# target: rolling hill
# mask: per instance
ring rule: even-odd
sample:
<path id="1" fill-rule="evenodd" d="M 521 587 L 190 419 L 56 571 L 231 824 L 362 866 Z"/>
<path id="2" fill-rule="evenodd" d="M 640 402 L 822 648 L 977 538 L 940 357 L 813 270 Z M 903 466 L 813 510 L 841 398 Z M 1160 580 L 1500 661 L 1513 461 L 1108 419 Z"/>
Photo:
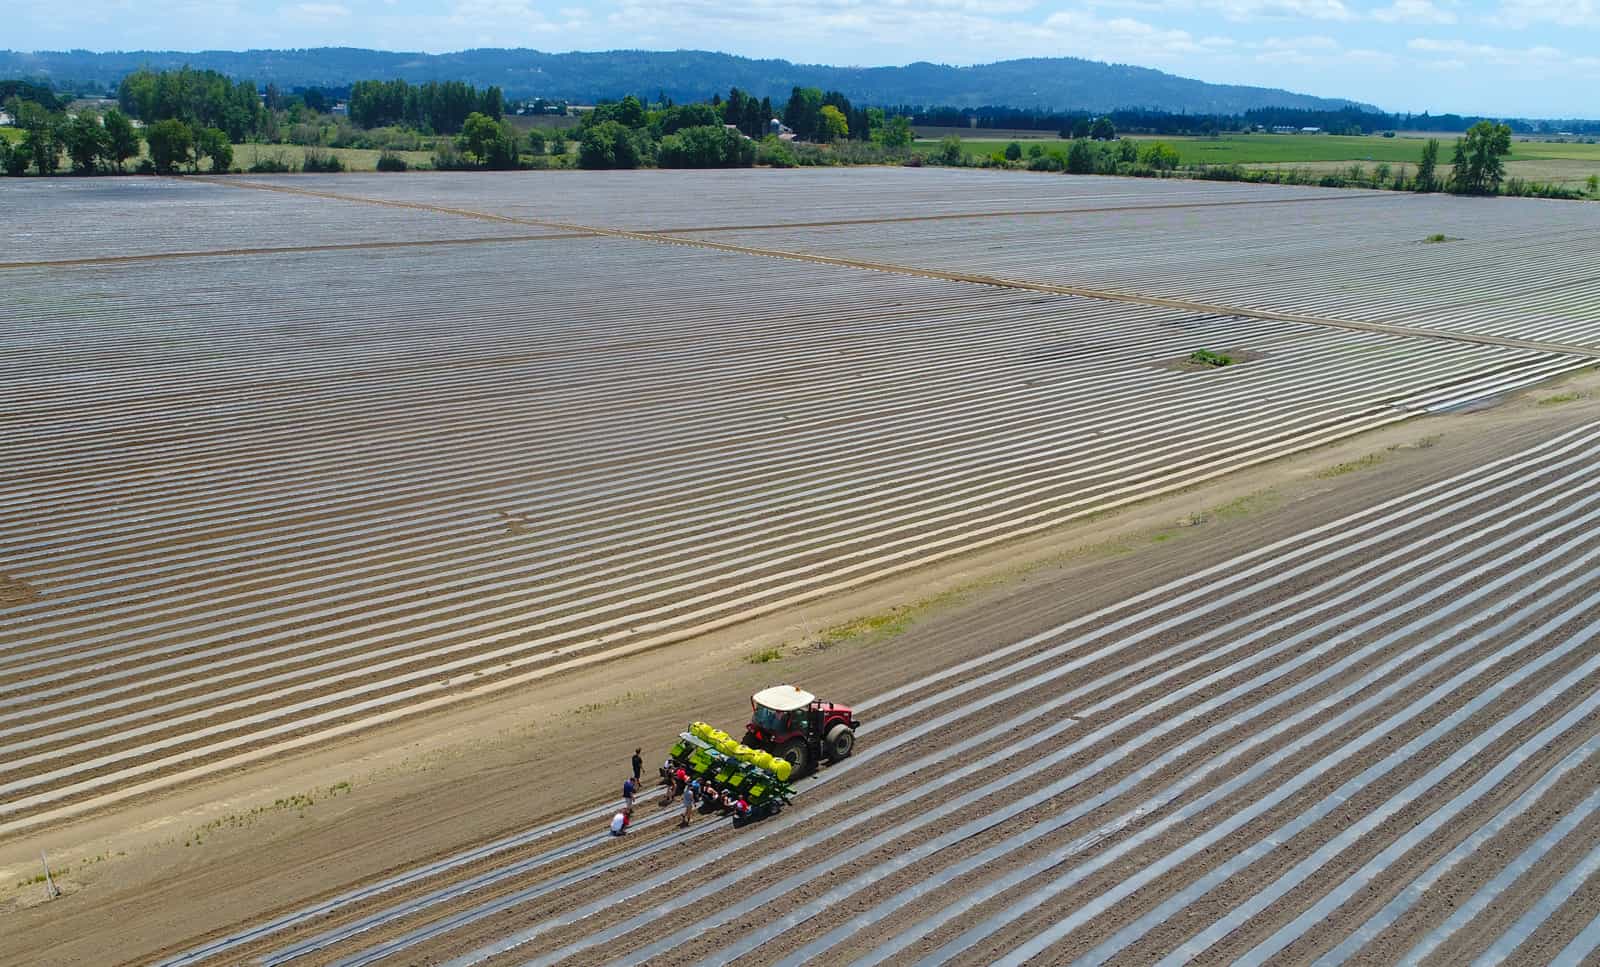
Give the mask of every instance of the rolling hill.
<path id="1" fill-rule="evenodd" d="M 753 59 L 709 51 L 619 51 L 550 53 L 526 49 L 477 49 L 437 55 L 349 48 L 310 49 L 226 51 L 32 52 L 0 51 L 0 77 L 44 78 L 65 85 L 89 83 L 113 87 L 125 74 L 140 67 L 173 68 L 187 65 L 283 86 L 343 86 L 360 79 L 457 80 L 500 87 L 511 97 L 537 96 L 587 103 L 633 93 L 654 96 L 659 92 L 681 101 L 699 99 L 735 86 L 761 96 L 785 97 L 794 85 L 841 90 L 857 102 L 886 105 L 1004 106 L 1058 111 L 1139 108 L 1192 113 L 1237 113 L 1261 106 L 1335 110 L 1355 103 L 1259 87 L 1212 84 L 1145 68 L 1070 58 L 1031 58 L 964 67 L 919 62 L 903 66 L 841 67 Z"/>

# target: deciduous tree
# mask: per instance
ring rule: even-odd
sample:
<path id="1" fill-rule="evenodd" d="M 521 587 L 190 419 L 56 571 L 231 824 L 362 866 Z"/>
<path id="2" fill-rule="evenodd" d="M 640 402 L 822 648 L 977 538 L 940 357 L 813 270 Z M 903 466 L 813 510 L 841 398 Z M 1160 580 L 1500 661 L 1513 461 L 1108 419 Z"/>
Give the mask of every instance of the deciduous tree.
<path id="1" fill-rule="evenodd" d="M 1139 152 L 1139 163 L 1144 166 L 1155 170 L 1168 171 L 1175 169 L 1180 161 L 1177 151 L 1169 145 L 1163 142 L 1152 142 L 1142 147 Z"/>
<path id="2" fill-rule="evenodd" d="M 1069 151 L 1067 157 L 1067 172 L 1075 174 L 1090 174 L 1096 171 L 1096 151 L 1087 139 L 1075 139 Z"/>
<path id="3" fill-rule="evenodd" d="M 473 112 L 466 118 L 460 135 L 457 140 L 458 147 L 476 163 L 480 165 L 484 164 L 490 151 L 490 146 L 500 133 L 495 121 L 483 113 Z"/>
<path id="4" fill-rule="evenodd" d="M 1466 192 L 1469 176 L 1466 144 L 1462 138 L 1457 138 L 1454 145 L 1452 156 L 1452 171 L 1448 187 L 1451 192 Z"/>
<path id="5" fill-rule="evenodd" d="M 641 155 L 632 131 L 617 121 L 610 120 L 589 126 L 584 132 L 579 145 L 578 158 L 581 167 L 594 169 L 621 168 L 635 168 L 639 166 Z"/>
<path id="6" fill-rule="evenodd" d="M 82 111 L 63 125 L 62 136 L 74 173 L 91 174 L 96 171 L 102 158 L 108 153 L 108 138 L 97 117 L 89 111 Z"/>
<path id="7" fill-rule="evenodd" d="M 178 165 L 188 162 L 194 139 L 193 133 L 187 124 L 176 119 L 167 119 L 146 127 L 146 138 L 153 166 L 158 174 L 171 174 Z"/>
<path id="8" fill-rule="evenodd" d="M 139 140 L 130 120 L 121 110 L 113 108 L 104 115 L 104 131 L 106 136 L 105 157 L 120 171 L 124 170 L 125 161 L 139 153 Z"/>
<path id="9" fill-rule="evenodd" d="M 36 170 L 42 175 L 53 175 L 60 167 L 61 142 L 56 124 L 52 121 L 31 128 L 27 131 L 20 146 L 31 159 Z"/>
<path id="10" fill-rule="evenodd" d="M 617 106 L 615 120 L 631 130 L 643 127 L 647 121 L 643 105 L 639 99 L 632 95 L 627 95 Z"/>
<path id="11" fill-rule="evenodd" d="M 1504 177 L 1504 157 L 1511 152 L 1511 131 L 1508 125 L 1485 121 L 1479 121 L 1473 125 L 1457 143 L 1457 164 L 1452 176 L 1452 191 L 1475 194 L 1492 194 L 1497 192 Z"/>
<path id="12" fill-rule="evenodd" d="M 1440 144 L 1438 139 L 1429 139 L 1424 146 L 1418 168 L 1415 184 L 1418 191 L 1423 192 L 1431 192 L 1437 189 L 1437 165 Z"/>
<path id="13" fill-rule="evenodd" d="M 958 135 L 950 134 L 941 139 L 937 157 L 940 162 L 949 165 L 959 165 L 964 159 L 962 140 Z"/>
<path id="14" fill-rule="evenodd" d="M 886 121 L 882 129 L 882 142 L 887 147 L 895 149 L 902 149 L 909 148 L 913 142 L 915 135 L 909 119 L 903 115 L 896 115 Z"/>
<path id="15" fill-rule="evenodd" d="M 683 129 L 662 139 L 658 153 L 658 164 L 665 168 L 702 168 L 748 166 L 754 162 L 756 154 L 755 142 L 720 125 L 703 125 Z"/>
<path id="16" fill-rule="evenodd" d="M 815 140 L 821 143 L 832 143 L 846 139 L 849 134 L 847 119 L 840 109 L 832 105 L 824 105 L 819 112 Z"/>
<path id="17" fill-rule="evenodd" d="M 210 159 L 210 171 L 215 172 L 225 172 L 231 168 L 233 159 L 233 150 L 227 132 L 215 127 L 209 127 L 196 132 L 194 136 L 193 165 L 197 168 L 202 157 Z"/>

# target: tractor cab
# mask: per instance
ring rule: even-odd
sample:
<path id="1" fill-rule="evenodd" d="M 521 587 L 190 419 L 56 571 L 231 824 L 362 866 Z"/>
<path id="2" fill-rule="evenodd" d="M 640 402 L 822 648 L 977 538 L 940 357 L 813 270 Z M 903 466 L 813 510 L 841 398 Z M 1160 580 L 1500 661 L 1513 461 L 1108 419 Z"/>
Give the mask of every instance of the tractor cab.
<path id="1" fill-rule="evenodd" d="M 819 700 L 811 693 L 791 685 L 777 685 L 755 693 L 751 699 L 752 715 L 744 740 L 745 745 L 766 750 L 789 761 L 795 777 L 811 772 L 821 757 L 835 763 L 853 752 L 854 731 L 859 725 L 849 707 Z"/>

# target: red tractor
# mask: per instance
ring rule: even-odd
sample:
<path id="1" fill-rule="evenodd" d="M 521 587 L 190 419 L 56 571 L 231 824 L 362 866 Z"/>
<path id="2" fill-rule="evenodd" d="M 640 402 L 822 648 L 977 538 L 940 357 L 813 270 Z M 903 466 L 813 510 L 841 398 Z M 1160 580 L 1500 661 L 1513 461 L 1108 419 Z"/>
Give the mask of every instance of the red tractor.
<path id="1" fill-rule="evenodd" d="M 776 685 L 752 695 L 752 718 L 744 738 L 744 745 L 764 750 L 789 761 L 791 768 L 791 781 L 811 772 L 822 757 L 833 763 L 849 757 L 853 750 L 855 731 L 859 724 L 848 707 L 818 700 L 813 694 L 790 685 Z"/>

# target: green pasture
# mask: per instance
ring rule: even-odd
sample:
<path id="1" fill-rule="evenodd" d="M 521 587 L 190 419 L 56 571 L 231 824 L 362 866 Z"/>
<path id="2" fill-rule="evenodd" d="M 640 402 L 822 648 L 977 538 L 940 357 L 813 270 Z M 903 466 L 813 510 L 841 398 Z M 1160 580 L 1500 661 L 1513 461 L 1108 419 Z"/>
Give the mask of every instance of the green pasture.
<path id="1" fill-rule="evenodd" d="M 244 143 L 234 145 L 234 167 L 247 171 L 259 158 L 283 160 L 298 168 L 303 162 L 307 148 L 296 145 L 285 145 Z M 333 148 L 319 148 L 322 153 L 337 156 L 349 171 L 375 171 L 377 160 L 382 152 L 375 149 Z M 412 167 L 431 165 L 432 151 L 396 151 L 392 153 L 402 158 Z"/>
<path id="2" fill-rule="evenodd" d="M 1426 138 L 1409 136 L 1389 138 L 1369 136 L 1237 134 L 1214 137 L 1174 137 L 1132 136 L 1139 141 L 1158 140 L 1174 146 L 1182 165 L 1282 165 L 1365 162 L 1415 165 L 1420 159 Z M 1571 162 L 1592 162 L 1600 171 L 1600 144 L 1590 144 L 1514 141 L 1510 161 L 1561 160 Z M 1005 149 L 1007 140 L 974 139 L 961 142 L 966 155 L 980 158 Z M 1440 163 L 1448 163 L 1455 135 L 1440 135 Z M 1018 141 L 1025 150 L 1034 142 L 1065 151 L 1069 143 L 1060 139 L 1041 142 Z M 923 149 L 937 148 L 937 140 L 923 140 L 916 143 Z"/>

